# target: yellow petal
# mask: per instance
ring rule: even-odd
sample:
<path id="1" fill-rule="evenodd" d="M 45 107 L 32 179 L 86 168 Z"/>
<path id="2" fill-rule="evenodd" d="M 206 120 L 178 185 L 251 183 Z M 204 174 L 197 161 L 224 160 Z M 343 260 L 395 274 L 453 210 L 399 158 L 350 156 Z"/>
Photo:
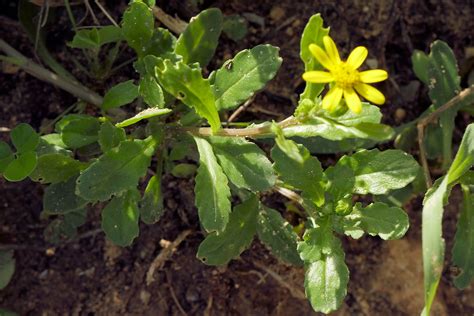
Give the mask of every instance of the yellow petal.
<path id="1" fill-rule="evenodd" d="M 359 83 L 354 86 L 355 90 L 366 99 L 371 102 L 378 105 L 385 103 L 385 98 L 383 94 L 377 89 L 367 84 L 363 83 Z"/>
<path id="2" fill-rule="evenodd" d="M 343 89 L 336 86 L 333 86 L 325 96 L 322 103 L 324 109 L 332 111 L 331 110 L 334 108 L 338 105 L 342 97 L 343 93 Z"/>
<path id="3" fill-rule="evenodd" d="M 352 112 L 358 114 L 360 113 L 362 109 L 361 102 L 359 97 L 356 93 L 353 88 L 348 88 L 343 90 L 344 94 L 344 98 L 346 102 L 346 104 Z"/>
<path id="4" fill-rule="evenodd" d="M 385 70 L 375 69 L 376 70 L 372 70 L 364 71 L 359 73 L 359 79 L 364 83 L 373 83 L 383 81 L 387 79 L 388 78 L 388 74 Z"/>
<path id="5" fill-rule="evenodd" d="M 312 54 L 323 67 L 330 70 L 334 68 L 334 64 L 330 59 L 323 49 L 318 46 L 314 44 L 309 44 L 309 49 Z"/>
<path id="6" fill-rule="evenodd" d="M 324 46 L 327 54 L 330 59 L 336 64 L 340 62 L 341 61 L 337 47 L 335 43 L 332 39 L 332 38 L 328 36 L 324 36 L 323 39 Z"/>
<path id="7" fill-rule="evenodd" d="M 360 67 L 365 60 L 368 54 L 368 49 L 362 46 L 358 46 L 351 52 L 347 60 L 347 64 L 354 69 L 356 69 Z"/>
<path id="8" fill-rule="evenodd" d="M 328 83 L 334 81 L 334 77 L 328 72 L 320 71 L 310 71 L 303 73 L 302 78 L 306 81 L 314 83 Z"/>

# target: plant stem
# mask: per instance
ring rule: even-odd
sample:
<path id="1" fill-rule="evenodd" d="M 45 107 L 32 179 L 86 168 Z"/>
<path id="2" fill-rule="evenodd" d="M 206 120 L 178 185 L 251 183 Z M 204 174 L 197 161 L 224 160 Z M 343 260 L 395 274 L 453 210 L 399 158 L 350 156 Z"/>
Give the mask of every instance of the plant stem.
<path id="1" fill-rule="evenodd" d="M 37 64 L 27 58 L 8 44 L 4 40 L 0 39 L 0 50 L 4 51 L 9 57 L 0 56 L 0 59 L 17 65 L 31 75 L 39 79 L 52 84 L 91 104 L 99 107 L 103 103 L 103 98 L 96 93 L 90 90 L 76 81 L 72 81 L 52 72 Z"/>
<path id="2" fill-rule="evenodd" d="M 271 135 L 272 133 L 270 124 L 262 126 L 251 128 L 223 128 L 213 133 L 211 128 L 207 127 L 184 127 L 180 129 L 183 131 L 188 132 L 194 135 L 199 136 L 215 136 L 238 137 L 254 137 L 267 135 Z M 296 119 L 292 115 L 284 120 L 278 123 L 279 127 L 283 128 L 294 125 L 298 123 Z"/>
<path id="3" fill-rule="evenodd" d="M 424 172 L 426 184 L 429 189 L 432 185 L 432 180 L 430 174 L 427 158 L 426 151 L 424 147 L 424 131 L 427 125 L 436 119 L 440 114 L 449 109 L 457 105 L 462 102 L 474 102 L 474 86 L 468 87 L 470 88 L 465 89 L 446 103 L 425 117 L 420 120 L 417 125 L 418 133 L 418 141 L 420 152 L 420 158 L 421 162 Z"/>

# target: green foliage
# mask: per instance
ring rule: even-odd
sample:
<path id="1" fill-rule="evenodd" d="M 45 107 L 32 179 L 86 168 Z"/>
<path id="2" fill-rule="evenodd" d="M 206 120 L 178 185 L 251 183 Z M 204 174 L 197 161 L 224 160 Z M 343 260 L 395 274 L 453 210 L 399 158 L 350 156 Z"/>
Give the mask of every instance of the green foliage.
<path id="1" fill-rule="evenodd" d="M 313 56 L 309 50 L 309 45 L 314 44 L 323 47 L 323 37 L 329 34 L 329 28 L 323 28 L 323 20 L 319 14 L 314 14 L 309 20 L 306 25 L 301 38 L 300 47 L 300 57 L 305 66 L 305 71 L 320 70 L 323 68 Z M 324 84 L 307 83 L 304 91 L 300 97 L 301 100 L 308 99 L 315 100 L 317 96 L 321 93 L 324 87 Z"/>
<path id="2" fill-rule="evenodd" d="M 259 239 L 268 247 L 275 256 L 288 263 L 295 265 L 301 265 L 302 262 L 297 251 L 297 243 L 298 237 L 293 230 L 291 225 L 283 218 L 279 212 L 273 209 L 265 207 L 262 207 L 258 213 L 257 224 L 257 230 Z"/>
<path id="3" fill-rule="evenodd" d="M 64 182 L 53 183 L 47 187 L 44 193 L 43 200 L 43 212 L 49 215 L 56 215 L 60 214 L 63 215 L 76 210 L 82 209 L 87 205 L 88 201 L 76 195 L 75 188 L 76 190 L 76 184 L 77 176 L 69 179 Z"/>
<path id="4" fill-rule="evenodd" d="M 136 1 L 131 3 L 129 7 L 124 13 L 122 23 L 122 29 L 123 35 L 129 46 L 133 48 L 139 57 L 143 57 L 147 49 L 148 43 L 152 39 L 154 26 L 154 18 L 150 8 L 143 2 Z"/>
<path id="5" fill-rule="evenodd" d="M 102 212 L 102 228 L 106 234 L 106 235 L 114 244 L 125 247 L 131 245 L 132 241 L 138 236 L 139 232 L 138 222 L 139 220 L 139 213 L 138 202 L 140 198 L 139 192 L 135 189 L 124 192 L 121 196 L 115 196 L 107 205 Z"/>
<path id="6" fill-rule="evenodd" d="M 216 232 L 209 234 L 206 238 L 200 245 L 198 250 L 197 257 L 203 262 L 210 265 L 222 265 L 227 264 L 230 260 L 238 257 L 251 243 L 256 232 L 256 226 L 259 203 L 256 197 L 253 196 L 241 204 L 236 206 L 230 215 L 229 222 L 224 231 L 218 234 Z"/>
<path id="7" fill-rule="evenodd" d="M 57 183 L 65 181 L 75 175 L 78 175 L 81 171 L 87 167 L 87 164 L 76 160 L 68 155 L 57 153 L 52 153 L 39 156 L 35 170 L 30 174 L 30 178 L 34 181 L 42 183 Z"/>
<path id="8" fill-rule="evenodd" d="M 171 111 L 170 109 L 150 108 L 149 108 L 137 114 L 133 117 L 116 124 L 116 127 L 123 128 L 121 127 L 126 127 L 137 123 L 141 121 L 141 120 L 148 119 L 170 113 Z"/>
<path id="9" fill-rule="evenodd" d="M 222 31 L 231 39 L 237 42 L 243 39 L 247 35 L 248 29 L 248 25 L 247 20 L 243 17 L 239 15 L 230 15 L 224 17 L 223 23 L 223 27 Z"/>
<path id="10" fill-rule="evenodd" d="M 110 150 L 118 146 L 120 142 L 126 140 L 126 135 L 124 129 L 114 126 L 111 122 L 106 121 L 101 125 L 100 130 L 98 136 L 98 141 L 101 148 L 103 152 Z"/>
<path id="11" fill-rule="evenodd" d="M 124 82 L 123 82 L 116 85 L 109 90 L 104 97 L 104 100 L 102 105 L 102 109 L 105 110 L 122 106 L 130 103 L 134 101 L 138 97 L 139 93 L 139 88 L 133 82 L 133 80 L 129 80 Z"/>
<path id="12" fill-rule="evenodd" d="M 226 61 L 221 68 L 216 71 L 212 86 L 216 102 L 216 106 L 218 110 L 229 110 L 238 106 L 258 91 L 262 89 L 276 74 L 281 64 L 282 60 L 278 53 L 279 49 L 270 45 L 259 45 L 249 50 L 244 50 L 240 52 L 232 59 Z"/>
<path id="13" fill-rule="evenodd" d="M 424 271 L 425 303 L 424 315 L 429 315 L 443 269 L 444 260 L 445 244 L 442 234 L 442 215 L 452 187 L 457 184 L 459 180 L 474 164 L 474 124 L 470 124 L 466 129 L 460 146 L 457 154 L 446 175 L 436 181 L 434 185 L 426 194 L 423 203 L 422 224 L 423 266 Z M 459 236 L 463 234 L 464 229 L 462 228 L 458 234 L 457 241 L 459 244 Z M 457 253 L 457 264 L 461 262 L 459 255 Z M 461 278 L 460 285 L 464 285 L 465 279 Z M 460 226 L 471 224 L 466 222 Z M 470 249 L 463 249 L 464 252 Z M 464 221 L 464 219 L 459 220 Z"/>
<path id="14" fill-rule="evenodd" d="M 161 174 L 157 172 L 157 175 L 152 176 L 149 180 L 147 185 L 143 196 L 139 204 L 140 214 L 142 221 L 148 224 L 152 224 L 156 223 L 164 212 L 163 197 L 161 187 Z"/>
<path id="15" fill-rule="evenodd" d="M 104 45 L 110 43 L 118 42 L 122 40 L 122 29 L 119 27 L 110 25 L 99 28 L 95 28 L 78 30 L 74 36 L 72 41 L 68 45 L 73 48 L 90 49 L 98 50 Z"/>
<path id="16" fill-rule="evenodd" d="M 230 190 L 228 186 L 228 180 L 218 162 L 211 145 L 205 139 L 198 137 L 194 137 L 199 153 L 199 167 L 197 170 L 197 175 L 195 181 L 195 201 L 198 211 L 200 221 L 204 229 L 209 232 L 215 231 L 219 233 L 224 230 L 229 220 L 229 215 L 231 211 L 230 196 Z"/>
<path id="17" fill-rule="evenodd" d="M 149 165 L 151 157 L 155 150 L 156 144 L 152 138 L 145 140 L 132 140 L 122 141 L 119 146 L 108 151 L 96 161 L 83 171 L 77 180 L 77 184 L 76 193 L 83 198 L 90 201 L 105 201 L 109 199 L 114 195 L 119 195 L 137 186 L 140 177 L 144 176 Z"/>
<path id="18" fill-rule="evenodd" d="M 272 187 L 275 182 L 274 172 L 271 164 L 266 155 L 258 146 L 251 142 L 238 138 L 219 137 L 215 136 L 209 139 L 221 167 L 229 179 L 236 187 L 246 189 L 254 192 L 263 191 Z"/>
<path id="19" fill-rule="evenodd" d="M 158 83 L 154 77 L 150 75 L 145 75 L 147 76 L 142 77 L 140 81 L 139 88 L 139 93 L 143 98 L 146 103 L 151 107 L 155 107 L 162 108 L 165 106 L 165 103 L 163 91 Z"/>
<path id="20" fill-rule="evenodd" d="M 5 250 L 0 250 L 0 290 L 4 289 L 7 286 L 11 279 L 14 273 L 15 269 L 15 260 L 13 257 L 13 251 Z"/>
<path id="21" fill-rule="evenodd" d="M 199 63 L 200 67 L 206 67 L 213 56 L 218 43 L 219 36 L 222 30 L 222 25 L 223 19 L 221 11 L 216 8 L 211 8 L 201 12 L 200 14 L 192 19 L 185 30 L 180 36 L 177 41 L 175 50 L 176 54 L 181 55 L 185 64 Z"/>

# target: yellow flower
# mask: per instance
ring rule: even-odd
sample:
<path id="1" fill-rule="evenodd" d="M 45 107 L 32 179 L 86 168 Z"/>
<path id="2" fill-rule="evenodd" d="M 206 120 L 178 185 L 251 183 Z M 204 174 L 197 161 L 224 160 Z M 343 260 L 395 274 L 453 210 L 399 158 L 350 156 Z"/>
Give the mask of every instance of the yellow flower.
<path id="1" fill-rule="evenodd" d="M 324 97 L 322 102 L 323 108 L 331 111 L 338 105 L 343 97 L 347 105 L 353 113 L 360 113 L 362 108 L 359 94 L 369 101 L 375 104 L 380 105 L 385 102 L 385 97 L 380 91 L 368 84 L 382 81 L 388 78 L 387 71 L 378 69 L 365 71 L 357 70 L 365 60 L 368 54 L 367 48 L 360 46 L 355 48 L 350 54 L 346 61 L 342 61 L 334 41 L 328 36 L 324 36 L 323 41 L 325 50 L 314 44 L 310 44 L 309 49 L 312 54 L 324 68 L 330 71 L 308 71 L 303 74 L 303 79 L 308 82 L 315 83 L 331 83 L 331 88 Z"/>

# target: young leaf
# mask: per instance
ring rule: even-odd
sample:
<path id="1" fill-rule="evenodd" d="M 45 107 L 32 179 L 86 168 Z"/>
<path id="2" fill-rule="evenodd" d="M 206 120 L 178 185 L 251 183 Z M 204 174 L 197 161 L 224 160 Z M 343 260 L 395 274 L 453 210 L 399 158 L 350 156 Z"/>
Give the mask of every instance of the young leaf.
<path id="1" fill-rule="evenodd" d="M 30 125 L 25 123 L 21 123 L 14 128 L 11 132 L 11 138 L 12 142 L 16 149 L 18 153 L 22 153 L 31 151 L 35 150 L 39 143 L 39 136 Z"/>
<path id="2" fill-rule="evenodd" d="M 282 217 L 280 213 L 270 208 L 263 207 L 258 214 L 257 225 L 258 238 L 269 248 L 274 255 L 284 261 L 294 265 L 303 265 L 297 250 L 297 243 L 298 237 L 293 230 L 291 225 Z"/>
<path id="3" fill-rule="evenodd" d="M 0 290 L 4 289 L 7 286 L 11 279 L 14 273 L 15 269 L 15 260 L 13 257 L 13 251 L 9 250 L 0 250 Z M 0 310 L 0 314 L 5 315 L 1 312 Z"/>
<path id="4" fill-rule="evenodd" d="M 328 180 L 328 185 L 327 192 L 333 196 L 333 200 L 337 201 L 342 199 L 353 192 L 355 183 L 355 175 L 353 170 L 348 167 L 338 163 L 334 166 L 332 166 L 326 169 L 325 174 Z"/>
<path id="5" fill-rule="evenodd" d="M 148 43 L 144 56 L 151 55 L 162 58 L 167 59 L 177 60 L 177 56 L 174 52 L 176 44 L 176 39 L 173 34 L 166 29 L 158 27 L 154 29 L 152 38 Z"/>
<path id="6" fill-rule="evenodd" d="M 413 71 L 420 81 L 427 85 L 429 84 L 428 70 L 429 64 L 429 57 L 423 52 L 419 50 L 414 50 L 411 59 L 413 67 Z"/>
<path id="7" fill-rule="evenodd" d="M 259 45 L 249 50 L 244 50 L 238 53 L 233 59 L 226 61 L 222 67 L 215 73 L 215 79 L 212 86 L 216 101 L 216 106 L 218 110 L 229 110 L 236 107 L 245 101 L 255 93 L 264 87 L 266 83 L 272 79 L 276 74 L 283 60 L 278 55 L 279 48 L 269 45 Z"/>
<path id="8" fill-rule="evenodd" d="M 226 36 L 236 42 L 241 40 L 247 35 L 248 29 L 248 23 L 246 19 L 239 15 L 235 14 L 233 15 L 228 15 L 224 17 L 223 26 L 222 30 Z"/>
<path id="9" fill-rule="evenodd" d="M 4 171 L 3 175 L 8 181 L 15 182 L 24 180 L 27 177 L 33 172 L 37 164 L 37 154 L 33 151 L 30 151 L 17 154 L 14 160 L 11 161 Z"/>
<path id="10" fill-rule="evenodd" d="M 191 64 L 197 62 L 203 67 L 207 66 L 214 54 L 222 28 L 222 23 L 223 19 L 221 11 L 216 8 L 211 8 L 201 12 L 196 17 L 192 18 L 186 29 L 179 37 L 176 44 L 175 52 L 183 57 L 183 62 L 186 64 Z"/>
<path id="11" fill-rule="evenodd" d="M 385 240 L 399 239 L 404 236 L 409 226 L 409 222 L 407 214 L 400 207 L 391 207 L 384 203 L 378 202 L 375 202 L 364 208 L 360 203 L 356 203 L 351 213 L 342 218 L 342 226 L 345 234 L 357 239 L 361 237 L 365 231 L 366 232 L 373 236 L 377 235 Z"/>
<path id="12" fill-rule="evenodd" d="M 398 189 L 404 187 L 414 180 L 420 167 L 413 157 L 399 150 L 387 150 L 382 152 L 377 149 L 371 150 L 363 150 L 358 152 L 351 156 L 343 156 L 338 163 L 353 170 L 355 177 L 354 193 L 361 194 L 386 194 L 389 190 Z"/>
<path id="13" fill-rule="evenodd" d="M 220 128 L 220 119 L 216 108 L 214 96 L 208 80 L 204 79 L 201 74 L 200 69 L 192 68 L 181 62 L 174 64 L 169 60 L 163 60 L 155 57 L 154 61 L 156 65 L 156 74 L 160 83 L 165 90 L 190 107 L 195 109 L 200 116 L 207 119 L 213 130 L 216 131 Z M 146 59 L 151 63 L 151 58 Z"/>
<path id="14" fill-rule="evenodd" d="M 161 189 L 161 174 L 156 174 L 150 178 L 144 193 L 143 197 L 140 202 L 140 216 L 143 222 L 147 224 L 153 224 L 157 222 L 163 213 L 164 209 L 163 204 L 163 197 Z"/>
<path id="15" fill-rule="evenodd" d="M 87 164 L 76 160 L 69 156 L 63 154 L 55 153 L 50 154 L 46 154 L 38 157 L 37 165 L 34 171 L 30 174 L 30 178 L 34 181 L 42 183 L 57 183 L 62 182 L 67 180 L 74 175 L 78 175 L 81 171 L 87 167 Z"/>
<path id="16" fill-rule="evenodd" d="M 285 140 L 282 144 L 294 144 L 296 149 L 302 158 L 302 161 L 295 160 L 282 150 L 284 147 L 279 144 L 272 149 L 271 156 L 274 161 L 274 168 L 280 176 L 283 182 L 288 185 L 303 192 L 303 197 L 308 198 L 313 201 L 316 205 L 320 206 L 324 203 L 323 172 L 321 165 L 317 158 L 310 155 L 309 151 L 303 145 L 296 145 L 292 140 Z"/>
<path id="17" fill-rule="evenodd" d="M 169 113 L 173 110 L 165 108 L 164 109 L 154 107 L 156 108 L 149 108 L 144 110 L 133 117 L 116 124 L 117 127 L 126 127 L 134 124 L 142 120 L 147 119 L 158 116 L 164 115 Z"/>
<path id="18" fill-rule="evenodd" d="M 107 110 L 113 108 L 122 106 L 130 103 L 137 98 L 139 93 L 138 88 L 133 82 L 133 80 L 127 80 L 129 81 L 122 82 L 116 85 L 106 92 L 101 108 L 102 107 L 103 110 Z"/>
<path id="19" fill-rule="evenodd" d="M 309 50 L 309 44 L 315 44 L 323 48 L 323 37 L 329 34 L 329 28 L 323 28 L 323 20 L 319 14 L 317 14 L 312 16 L 306 25 L 301 38 L 300 47 L 300 57 L 305 65 L 305 71 L 322 70 L 323 68 L 313 56 Z M 313 100 L 321 93 L 325 84 L 306 83 L 305 91 L 301 94 L 300 99 L 304 99 L 307 98 Z"/>
<path id="20" fill-rule="evenodd" d="M 98 119 L 93 117 L 87 116 L 78 116 L 76 117 L 70 117 L 64 122 L 59 121 L 61 132 L 61 138 L 64 143 L 68 148 L 77 149 L 96 142 L 98 139 L 98 135 L 100 128 L 100 123 Z"/>
<path id="21" fill-rule="evenodd" d="M 143 57 L 149 42 L 153 35 L 154 23 L 154 18 L 150 8 L 144 3 L 136 1 L 130 4 L 128 8 L 123 15 L 122 26 L 123 35 L 127 41 L 128 45 L 134 49 L 139 57 Z"/>
<path id="22" fill-rule="evenodd" d="M 99 28 L 85 29 L 78 30 L 75 34 L 72 41 L 67 45 L 73 48 L 90 49 L 98 50 L 102 45 L 106 44 L 120 41 L 122 38 L 122 32 L 121 28 L 113 25 L 110 25 Z"/>
<path id="23" fill-rule="evenodd" d="M 70 177 L 67 181 L 63 182 L 55 183 L 48 186 L 45 190 L 43 198 L 43 210 L 46 214 L 51 215 L 65 214 L 75 210 L 84 208 L 88 202 L 82 198 L 76 195 L 75 190 L 77 177 Z"/>
<path id="24" fill-rule="evenodd" d="M 222 265 L 226 264 L 231 260 L 238 257 L 251 243 L 256 231 L 256 222 L 259 203 L 255 195 L 241 204 L 236 206 L 230 216 L 229 221 L 224 231 L 220 234 L 214 233 L 209 234 L 203 242 L 199 245 L 197 256 L 203 263 L 210 265 Z"/>
<path id="25" fill-rule="evenodd" d="M 102 211 L 102 227 L 108 239 L 110 239 L 116 245 L 124 247 L 131 245 L 132 241 L 139 235 L 139 227 L 138 223 L 139 219 L 138 201 L 140 198 L 139 190 L 133 189 L 124 193 L 123 195 L 114 197 Z"/>
<path id="26" fill-rule="evenodd" d="M 14 156 L 12 151 L 10 147 L 6 142 L 2 141 L 0 141 L 0 173 L 4 172 L 4 171 L 10 163 L 10 162 L 14 160 Z"/>
<path id="27" fill-rule="evenodd" d="M 305 292 L 314 310 L 319 312 L 328 313 L 337 309 L 341 304 L 347 292 L 347 285 L 349 277 L 349 272 L 344 260 L 344 253 L 340 241 L 334 237 L 328 221 L 321 223 L 322 226 L 311 228 L 305 233 L 304 242 L 298 244 L 298 249 L 301 257 L 305 262 Z"/>
<path id="28" fill-rule="evenodd" d="M 193 137 L 197 145 L 200 157 L 200 162 L 195 181 L 195 202 L 198 210 L 200 221 L 205 230 L 209 232 L 214 231 L 223 232 L 229 220 L 229 215 L 231 210 L 230 195 L 230 190 L 228 186 L 228 180 L 222 169 L 218 163 L 211 146 L 205 139 L 197 137 Z"/>
<path id="29" fill-rule="evenodd" d="M 103 152 L 105 152 L 119 145 L 122 140 L 123 142 L 126 138 L 126 133 L 122 128 L 114 126 L 113 124 L 107 121 L 101 125 L 100 130 L 98 136 L 98 141 L 101 148 Z"/>
<path id="30" fill-rule="evenodd" d="M 474 194 L 471 193 L 468 186 L 463 186 L 463 203 L 461 213 L 458 221 L 454 244 L 452 251 L 453 257 L 453 263 L 463 271 L 454 279 L 454 283 L 459 289 L 467 288 L 474 278 Z"/>
<path id="31" fill-rule="evenodd" d="M 274 174 L 272 165 L 262 150 L 255 144 L 240 138 L 222 137 L 213 136 L 209 138 L 209 142 L 211 143 L 215 153 L 224 172 L 232 183 L 239 188 L 247 189 L 254 192 L 259 191 L 263 191 L 273 186 L 276 178 Z"/>
<path id="32" fill-rule="evenodd" d="M 445 243 L 442 237 L 442 225 L 443 207 L 447 202 L 452 185 L 469 170 L 474 163 L 474 124 L 470 124 L 466 129 L 457 154 L 446 176 L 437 180 L 432 188 L 426 194 L 423 202 L 422 221 L 422 237 L 424 280 L 425 294 L 425 304 L 424 315 L 429 315 L 430 309 L 436 294 L 436 292 L 443 269 L 444 259 Z"/>
<path id="33" fill-rule="evenodd" d="M 149 75 L 141 76 L 139 87 L 139 92 L 143 99 L 149 107 L 154 107 L 163 108 L 165 105 L 164 95 L 162 89 L 158 84 L 153 76 Z"/>
<path id="34" fill-rule="evenodd" d="M 122 141 L 119 146 L 108 151 L 96 161 L 89 166 L 80 176 L 77 181 L 76 193 L 85 199 L 91 201 L 106 201 L 113 195 L 118 195 L 137 186 L 139 178 L 145 175 L 147 169 L 150 163 L 151 157 L 155 150 L 156 142 L 151 138 L 144 140 L 132 140 Z"/>

